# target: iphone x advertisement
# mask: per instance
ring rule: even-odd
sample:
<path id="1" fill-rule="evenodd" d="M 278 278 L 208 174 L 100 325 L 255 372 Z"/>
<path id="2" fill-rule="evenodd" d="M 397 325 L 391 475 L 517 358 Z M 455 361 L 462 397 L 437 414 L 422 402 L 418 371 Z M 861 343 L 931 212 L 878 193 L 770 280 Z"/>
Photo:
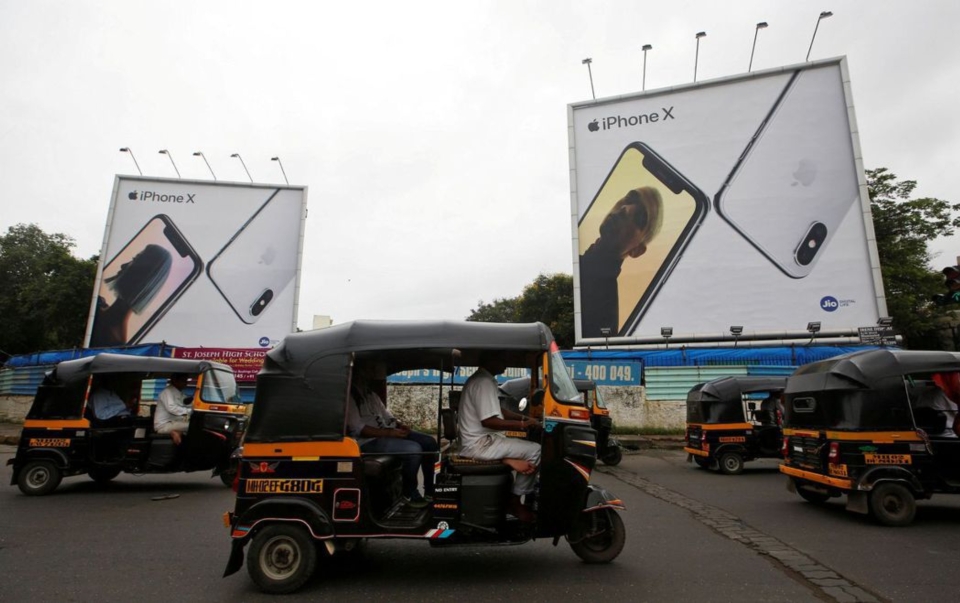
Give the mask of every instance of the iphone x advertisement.
<path id="1" fill-rule="evenodd" d="M 249 185 L 117 176 L 115 183 L 87 330 L 87 347 L 106 347 L 163 342 L 179 346 L 237 348 L 270 348 L 295 329 L 300 268 L 306 209 L 306 187 Z"/>
<path id="2" fill-rule="evenodd" d="M 809 322 L 819 322 L 823 333 L 847 331 L 875 323 L 886 312 L 846 62 L 841 58 L 569 106 L 576 329 L 579 344 L 665 342 L 661 333 L 691 341 L 725 339 L 733 325 L 743 328 L 739 336 L 789 339 L 804 331 Z"/>

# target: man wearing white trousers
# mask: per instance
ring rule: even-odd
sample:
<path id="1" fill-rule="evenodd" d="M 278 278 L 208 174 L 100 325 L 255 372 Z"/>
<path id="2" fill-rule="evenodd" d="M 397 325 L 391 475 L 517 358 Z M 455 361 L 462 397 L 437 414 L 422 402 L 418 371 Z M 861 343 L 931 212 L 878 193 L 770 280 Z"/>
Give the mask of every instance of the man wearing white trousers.
<path id="1" fill-rule="evenodd" d="M 458 419 L 461 444 L 461 456 L 478 460 L 501 460 L 517 471 L 509 512 L 522 521 L 534 521 L 534 514 L 521 502 L 521 497 L 532 492 L 535 485 L 537 467 L 540 461 L 541 451 L 539 444 L 520 439 L 506 437 L 503 431 L 525 430 L 536 426 L 538 422 L 528 417 L 517 419 L 505 419 L 500 408 L 498 386 L 495 376 L 507 368 L 504 361 L 497 353 L 485 352 L 480 355 L 478 370 L 466 381 L 461 395 Z"/>

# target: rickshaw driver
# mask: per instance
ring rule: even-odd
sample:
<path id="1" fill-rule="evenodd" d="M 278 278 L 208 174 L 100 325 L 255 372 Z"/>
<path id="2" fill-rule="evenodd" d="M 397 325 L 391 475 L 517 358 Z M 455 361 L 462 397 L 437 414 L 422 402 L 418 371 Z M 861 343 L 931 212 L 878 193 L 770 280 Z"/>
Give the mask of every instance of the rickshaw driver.
<path id="1" fill-rule="evenodd" d="M 414 508 L 426 507 L 434 493 L 434 466 L 440 447 L 433 436 L 410 429 L 389 412 L 382 400 L 369 383 L 373 380 L 382 380 L 386 378 L 386 371 L 382 364 L 372 365 L 358 365 L 354 372 L 355 376 L 348 403 L 346 420 L 348 433 L 355 438 L 367 440 L 359 443 L 362 452 L 387 453 L 401 454 L 402 470 L 402 495 L 407 506 Z M 424 497 L 419 494 L 417 477 L 418 471 L 422 471 L 424 486 Z"/>
<path id="2" fill-rule="evenodd" d="M 522 502 L 521 498 L 534 490 L 537 467 L 540 461 L 541 449 L 537 443 L 505 436 L 501 431 L 524 430 L 538 425 L 535 420 L 528 417 L 517 420 L 504 419 L 500 406 L 498 385 L 494 375 L 502 373 L 507 368 L 502 358 L 495 353 L 484 352 L 480 355 L 478 368 L 465 384 L 461 396 L 458 418 L 461 443 L 460 456 L 481 460 L 501 460 L 517 471 L 508 512 L 526 523 L 534 521 L 534 514 Z"/>

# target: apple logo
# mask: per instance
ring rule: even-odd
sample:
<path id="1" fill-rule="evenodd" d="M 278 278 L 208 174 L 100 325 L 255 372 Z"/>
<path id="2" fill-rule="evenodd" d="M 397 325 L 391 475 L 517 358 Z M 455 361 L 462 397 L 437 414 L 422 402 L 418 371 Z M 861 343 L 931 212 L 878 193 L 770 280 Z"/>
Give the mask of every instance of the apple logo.
<path id="1" fill-rule="evenodd" d="M 260 256 L 260 264 L 271 265 L 276 257 L 276 251 L 273 246 L 269 246 Z"/>
<path id="2" fill-rule="evenodd" d="M 796 186 L 797 182 L 806 187 L 813 183 L 817 177 L 818 168 L 816 163 L 808 159 L 802 159 L 799 164 L 798 168 L 792 173 L 795 181 L 791 186 Z"/>
<path id="3" fill-rule="evenodd" d="M 599 126 L 597 121 L 595 118 L 593 121 L 589 123 L 587 127 L 590 132 L 595 132 L 599 130 Z"/>
<path id="4" fill-rule="evenodd" d="M 138 198 L 138 191 L 134 190 L 128 194 L 128 198 L 131 200 L 137 200 Z"/>

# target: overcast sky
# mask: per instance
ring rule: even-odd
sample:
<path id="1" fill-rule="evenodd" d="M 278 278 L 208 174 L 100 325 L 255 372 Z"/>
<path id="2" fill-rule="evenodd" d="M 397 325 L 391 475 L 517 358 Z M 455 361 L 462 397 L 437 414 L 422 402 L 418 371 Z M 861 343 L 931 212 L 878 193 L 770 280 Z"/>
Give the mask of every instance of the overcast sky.
<path id="1" fill-rule="evenodd" d="M 647 57 L 647 90 L 687 83 L 693 79 L 696 31 L 708 32 L 700 45 L 698 81 L 746 72 L 757 21 L 770 23 L 758 36 L 754 71 L 802 62 L 821 10 L 835 12 L 820 24 L 810 59 L 848 56 L 865 166 L 881 167 L 919 182 L 918 194 L 956 201 L 960 132 L 957 116 L 960 58 L 956 37 L 960 1 L 747 1 L 489 2 L 61 2 L 0 0 L 0 231 L 22 222 L 74 237 L 80 257 L 99 253 L 115 174 L 137 174 L 131 158 L 117 149 L 130 146 L 146 176 L 175 177 L 172 165 L 158 149 L 168 149 L 184 178 L 210 179 L 205 163 L 191 153 L 203 150 L 220 180 L 247 181 L 242 165 L 229 155 L 239 151 L 257 182 L 284 182 L 274 156 L 280 156 L 291 183 L 309 186 L 299 325 L 310 329 L 312 314 L 328 314 L 338 323 L 358 318 L 465 318 L 480 300 L 515 296 L 539 273 L 572 272 L 566 104 L 591 98 L 583 57 L 591 57 L 597 98 L 640 90 L 643 44 L 654 45 Z M 942 265 L 960 254 L 960 238 L 935 243 Z"/>

